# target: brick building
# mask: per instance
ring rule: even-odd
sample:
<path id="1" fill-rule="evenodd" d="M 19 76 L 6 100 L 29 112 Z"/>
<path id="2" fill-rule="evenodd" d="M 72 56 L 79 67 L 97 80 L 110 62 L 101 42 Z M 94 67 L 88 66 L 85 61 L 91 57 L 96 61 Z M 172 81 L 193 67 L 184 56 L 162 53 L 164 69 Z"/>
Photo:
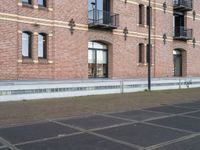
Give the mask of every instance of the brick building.
<path id="1" fill-rule="evenodd" d="M 152 46 L 151 56 L 152 76 L 157 77 L 188 76 L 200 76 L 200 31 L 198 28 L 200 24 L 200 0 L 152 0 L 152 7 L 148 8 L 148 0 L 0 0 L 0 80 L 48 79 L 76 79 L 99 78 L 122 78 L 143 77 L 147 77 L 147 64 L 146 53 L 148 45 L 148 25 L 151 24 L 152 40 L 151 38 Z M 152 19 L 148 19 L 148 13 L 151 13 Z"/>

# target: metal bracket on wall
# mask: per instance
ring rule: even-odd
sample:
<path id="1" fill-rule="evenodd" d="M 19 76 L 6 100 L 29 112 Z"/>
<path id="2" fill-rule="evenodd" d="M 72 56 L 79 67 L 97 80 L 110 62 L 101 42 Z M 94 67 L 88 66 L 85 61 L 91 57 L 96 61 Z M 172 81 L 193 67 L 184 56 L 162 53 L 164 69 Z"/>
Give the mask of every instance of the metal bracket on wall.
<path id="1" fill-rule="evenodd" d="M 192 14 L 193 14 L 193 20 L 197 19 L 196 18 L 196 11 L 194 10 Z"/>
<path id="2" fill-rule="evenodd" d="M 193 48 L 195 48 L 196 44 L 196 39 L 194 37 L 192 41 L 193 45 Z"/>
<path id="3" fill-rule="evenodd" d="M 74 19 L 72 18 L 69 22 L 69 24 L 68 24 L 70 27 L 70 29 L 69 29 L 71 33 L 72 34 L 73 34 L 75 29 L 74 28 L 76 25 Z"/>
<path id="4" fill-rule="evenodd" d="M 165 14 L 166 13 L 167 5 L 166 0 L 163 4 L 163 8 Z"/>
<path id="5" fill-rule="evenodd" d="M 163 35 L 163 42 L 165 46 L 166 44 L 166 42 L 167 36 L 165 32 Z"/>
<path id="6" fill-rule="evenodd" d="M 124 35 L 125 41 L 127 40 L 128 30 L 128 28 L 126 26 L 123 31 Z"/>

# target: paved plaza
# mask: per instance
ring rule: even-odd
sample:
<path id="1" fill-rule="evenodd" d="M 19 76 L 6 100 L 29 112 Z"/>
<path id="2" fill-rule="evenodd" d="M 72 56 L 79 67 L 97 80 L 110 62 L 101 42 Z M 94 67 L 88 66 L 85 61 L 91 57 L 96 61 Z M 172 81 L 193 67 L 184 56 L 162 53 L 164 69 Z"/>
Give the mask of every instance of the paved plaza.
<path id="1" fill-rule="evenodd" d="M 200 101 L 195 101 L 193 102 L 183 103 L 159 106 L 160 107 L 154 107 L 139 109 L 135 109 L 121 112 L 103 113 L 98 113 L 94 115 L 86 116 L 62 118 L 47 120 L 26 124 L 6 126 L 2 126 L 0 129 L 0 150 L 200 150 Z"/>

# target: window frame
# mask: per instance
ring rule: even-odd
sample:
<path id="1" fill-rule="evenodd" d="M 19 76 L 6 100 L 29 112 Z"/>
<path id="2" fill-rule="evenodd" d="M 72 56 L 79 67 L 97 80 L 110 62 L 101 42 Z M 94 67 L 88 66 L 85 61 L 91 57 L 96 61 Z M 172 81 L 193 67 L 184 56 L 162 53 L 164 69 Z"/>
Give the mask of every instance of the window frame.
<path id="1" fill-rule="evenodd" d="M 23 0 L 21 0 L 22 4 L 28 5 L 32 5 L 32 0 L 28 0 L 28 2 L 26 2 Z"/>
<path id="2" fill-rule="evenodd" d="M 22 34 L 22 39 L 21 37 L 22 45 L 22 58 L 26 58 L 31 59 L 32 57 L 32 32 L 28 31 L 23 31 Z M 27 34 L 29 37 L 27 41 L 28 41 L 28 53 L 27 51 L 28 55 L 29 56 L 24 56 L 23 53 L 23 34 Z"/>
<path id="3" fill-rule="evenodd" d="M 48 34 L 41 32 L 42 33 L 38 33 L 38 58 L 41 59 L 47 59 L 47 54 L 48 40 L 48 35 L 47 37 Z M 40 57 L 39 54 L 39 49 L 40 51 L 39 46 L 39 41 L 40 43 L 39 38 L 39 36 L 43 36 L 43 41 L 45 38 L 45 42 L 43 42 L 43 50 L 42 48 L 43 53 L 43 57 Z"/>
<path id="4" fill-rule="evenodd" d="M 144 60 L 145 56 L 144 57 L 145 53 L 145 45 L 143 43 L 139 43 L 139 50 L 138 57 L 138 61 L 140 64 L 144 64 L 145 62 L 145 58 Z"/>
<path id="5" fill-rule="evenodd" d="M 37 0 L 39 8 L 40 7 L 47 7 L 47 0 L 43 0 L 43 4 L 44 2 L 43 6 L 42 4 L 39 4 L 39 0 Z"/>

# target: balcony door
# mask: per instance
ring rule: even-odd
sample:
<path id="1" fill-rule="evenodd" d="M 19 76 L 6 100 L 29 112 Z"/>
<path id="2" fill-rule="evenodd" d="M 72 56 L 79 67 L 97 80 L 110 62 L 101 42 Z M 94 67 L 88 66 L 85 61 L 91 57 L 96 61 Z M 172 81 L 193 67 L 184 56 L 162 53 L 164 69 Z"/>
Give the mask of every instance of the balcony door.
<path id="1" fill-rule="evenodd" d="M 93 10 L 91 14 L 90 12 L 89 15 L 89 17 L 90 19 L 92 14 L 93 18 L 94 20 L 95 18 L 96 22 L 103 24 L 107 24 L 110 20 L 110 0 L 89 0 L 88 3 L 88 11 L 91 12 L 91 10 Z"/>
<path id="2" fill-rule="evenodd" d="M 88 3 L 88 9 L 89 11 L 93 9 L 99 10 L 102 11 L 108 11 L 109 13 L 110 9 L 110 0 L 89 0 Z"/>
<path id="3" fill-rule="evenodd" d="M 91 78 L 107 78 L 108 76 L 108 49 L 107 45 L 102 43 L 96 42 L 89 42 L 88 45 L 88 77 Z"/>
<path id="4" fill-rule="evenodd" d="M 182 13 L 175 13 L 174 16 L 174 25 L 173 23 L 174 28 L 174 32 L 175 36 L 180 36 L 182 31 L 184 31 L 185 26 L 184 19 L 184 14 Z"/>

